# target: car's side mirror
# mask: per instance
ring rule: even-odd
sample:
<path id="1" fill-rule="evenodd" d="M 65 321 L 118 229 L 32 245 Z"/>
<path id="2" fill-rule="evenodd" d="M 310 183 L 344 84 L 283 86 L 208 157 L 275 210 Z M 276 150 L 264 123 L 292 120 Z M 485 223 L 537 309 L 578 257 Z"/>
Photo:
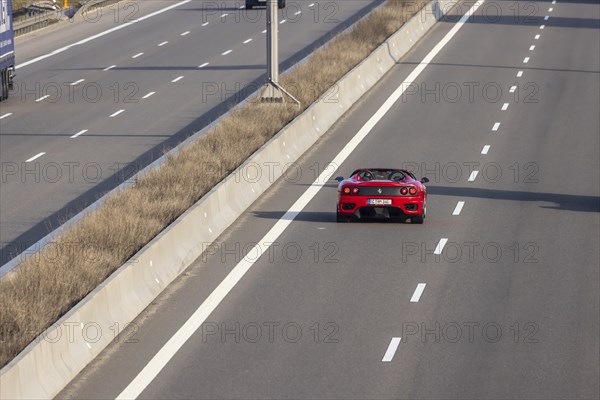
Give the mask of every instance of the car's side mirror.
<path id="1" fill-rule="evenodd" d="M 341 176 L 339 176 L 334 179 L 339 182 L 340 182 L 344 180 L 345 179 Z"/>
<path id="2" fill-rule="evenodd" d="M 423 177 L 421 180 L 421 184 L 422 183 L 424 184 L 429 182 L 429 179 L 427 177 Z"/>

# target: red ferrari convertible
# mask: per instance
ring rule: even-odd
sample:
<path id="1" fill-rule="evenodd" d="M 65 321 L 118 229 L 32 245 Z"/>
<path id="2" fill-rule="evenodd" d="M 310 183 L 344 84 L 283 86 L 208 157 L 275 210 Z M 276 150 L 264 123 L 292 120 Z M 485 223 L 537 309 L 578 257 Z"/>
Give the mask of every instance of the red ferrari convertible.
<path id="1" fill-rule="evenodd" d="M 404 220 L 410 219 L 411 223 L 423 224 L 426 214 L 426 208 L 427 194 L 425 184 L 430 181 L 424 177 L 419 181 L 410 171 L 399 169 L 388 169 L 376 168 L 374 169 L 361 169 L 354 171 L 348 179 L 341 177 L 335 178 L 338 182 L 337 221 L 342 222 L 364 218 L 396 218 Z"/>

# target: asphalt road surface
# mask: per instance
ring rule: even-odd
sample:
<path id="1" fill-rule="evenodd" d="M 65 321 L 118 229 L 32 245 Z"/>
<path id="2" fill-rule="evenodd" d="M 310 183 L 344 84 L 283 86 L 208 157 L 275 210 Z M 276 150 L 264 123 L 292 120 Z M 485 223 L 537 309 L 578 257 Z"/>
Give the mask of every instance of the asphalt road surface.
<path id="1" fill-rule="evenodd" d="M 149 371 L 156 374 L 137 387 L 140 398 L 249 399 L 265 398 L 324 399 L 594 399 L 599 397 L 599 170 L 599 5 L 592 2 L 485 2 L 412 82 L 403 82 L 414 68 L 455 25 L 456 19 L 440 23 L 298 163 L 294 173 L 279 181 L 256 203 L 193 265 L 60 394 L 58 398 L 117 398 Z M 427 220 L 421 225 L 376 222 L 339 224 L 335 222 L 336 183 L 330 179 L 276 238 L 260 258 L 253 256 L 264 235 L 276 226 L 294 204 L 394 91 L 404 84 L 406 91 L 352 152 L 345 157 L 334 177 L 364 166 L 405 167 L 430 178 Z M 209 315 L 169 357 L 151 360 L 185 323 L 246 254 L 253 262 L 249 270 Z M 492 3 L 503 13 L 492 20 Z M 520 7 L 516 18 L 512 7 Z"/>
<path id="2" fill-rule="evenodd" d="M 16 39 L 17 76 L 11 97 L 0 105 L 0 158 L 2 162 L 0 200 L 0 265 L 34 243 L 74 214 L 163 154 L 164 149 L 171 147 L 216 119 L 236 103 L 250 95 L 264 80 L 266 61 L 265 9 L 243 10 L 244 1 L 126 1 L 86 14 L 74 23 L 68 22 Z M 378 5 L 380 1 L 357 0 L 338 2 L 290 1 L 285 9 L 280 11 L 280 57 L 282 69 L 290 67 L 334 35 Z"/>

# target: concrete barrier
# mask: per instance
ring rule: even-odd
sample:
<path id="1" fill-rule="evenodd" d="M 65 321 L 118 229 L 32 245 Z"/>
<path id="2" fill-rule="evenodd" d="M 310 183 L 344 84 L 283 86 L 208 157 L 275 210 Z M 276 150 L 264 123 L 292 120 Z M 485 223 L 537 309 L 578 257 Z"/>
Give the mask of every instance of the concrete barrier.
<path id="1" fill-rule="evenodd" d="M 33 399 L 52 398 L 67 384 L 113 340 L 114 326 L 125 327 L 145 308 L 182 272 L 201 255 L 207 243 L 212 242 L 250 206 L 284 171 L 277 169 L 275 177 L 264 174 L 257 180 L 241 179 L 251 165 L 264 166 L 274 162 L 284 165 L 295 161 L 308 149 L 422 37 L 434 24 L 441 15 L 453 2 L 441 0 L 430 3 L 360 64 L 336 83 L 337 102 L 326 101 L 332 95 L 328 92 L 258 150 L 241 166 L 208 193 L 52 326 L 43 333 L 0 371 L 0 399 Z"/>

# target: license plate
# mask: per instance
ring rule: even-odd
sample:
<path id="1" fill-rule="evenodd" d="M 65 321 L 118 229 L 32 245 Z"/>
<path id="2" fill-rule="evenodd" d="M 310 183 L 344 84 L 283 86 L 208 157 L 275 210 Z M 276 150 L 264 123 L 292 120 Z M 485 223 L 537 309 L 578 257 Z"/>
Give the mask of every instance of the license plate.
<path id="1" fill-rule="evenodd" d="M 368 204 L 373 205 L 390 205 L 392 204 L 392 200 L 390 199 L 369 199 L 368 202 Z"/>

